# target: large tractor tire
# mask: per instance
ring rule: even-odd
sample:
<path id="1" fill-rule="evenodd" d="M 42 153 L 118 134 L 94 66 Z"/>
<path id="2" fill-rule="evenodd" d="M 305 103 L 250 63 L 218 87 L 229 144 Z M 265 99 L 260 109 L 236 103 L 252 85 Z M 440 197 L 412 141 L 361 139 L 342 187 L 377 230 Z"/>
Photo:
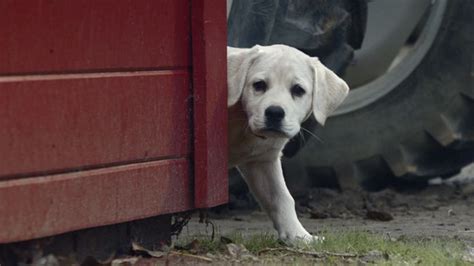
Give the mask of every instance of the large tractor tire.
<path id="1" fill-rule="evenodd" d="M 292 158 L 284 160 L 284 166 L 289 183 L 293 185 L 318 185 L 318 183 L 339 180 L 340 187 L 349 187 L 361 183 L 370 189 L 380 189 L 389 183 L 401 181 L 422 182 L 437 176 L 446 177 L 458 172 L 465 165 L 474 161 L 474 97 L 473 76 L 474 26 L 472 17 L 474 13 L 474 1 L 466 0 L 436 0 L 433 5 L 431 12 L 419 33 L 418 40 L 412 49 L 397 65 L 375 80 L 351 91 L 346 101 L 321 129 L 314 121 L 304 125 L 322 140 L 321 141 L 308 135 L 304 147 Z"/>

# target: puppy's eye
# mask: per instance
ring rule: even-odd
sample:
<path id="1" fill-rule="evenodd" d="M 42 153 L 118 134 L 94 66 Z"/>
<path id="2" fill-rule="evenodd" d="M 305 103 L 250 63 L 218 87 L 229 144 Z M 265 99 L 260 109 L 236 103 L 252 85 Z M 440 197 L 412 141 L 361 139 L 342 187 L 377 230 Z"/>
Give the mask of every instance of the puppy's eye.
<path id="1" fill-rule="evenodd" d="M 255 90 L 256 91 L 261 92 L 265 92 L 267 89 L 267 85 L 265 81 L 258 81 L 254 83 L 253 82 L 253 86 Z"/>
<path id="2" fill-rule="evenodd" d="M 304 95 L 306 93 L 304 89 L 299 85 L 295 85 L 291 88 L 291 92 L 292 96 L 296 97 L 300 97 Z"/>

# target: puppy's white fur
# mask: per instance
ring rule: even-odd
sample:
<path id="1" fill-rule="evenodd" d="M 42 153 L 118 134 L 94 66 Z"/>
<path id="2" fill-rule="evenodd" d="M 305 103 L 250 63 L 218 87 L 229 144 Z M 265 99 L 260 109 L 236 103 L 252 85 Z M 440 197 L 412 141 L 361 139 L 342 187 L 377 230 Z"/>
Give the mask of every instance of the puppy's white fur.
<path id="1" fill-rule="evenodd" d="M 256 46 L 252 48 L 244 49 L 228 47 L 228 97 L 229 119 L 229 167 L 238 167 L 251 191 L 263 209 L 270 217 L 282 241 L 293 242 L 297 240 L 311 241 L 315 239 L 304 228 L 298 220 L 295 209 L 295 203 L 285 184 L 280 161 L 281 152 L 288 140 L 300 131 L 300 125 L 312 113 L 320 124 L 324 124 L 327 117 L 345 98 L 349 89 L 346 83 L 335 74 L 324 66 L 317 58 L 312 58 L 293 48 L 284 45 Z M 270 106 L 280 106 L 284 111 L 285 115 L 281 123 L 281 132 L 265 130 L 265 110 Z M 291 89 L 294 85 L 298 85 L 306 92 L 298 97 L 291 93 Z M 264 81 L 267 85 L 267 89 L 263 91 L 256 90 L 253 84 L 258 81 Z"/>

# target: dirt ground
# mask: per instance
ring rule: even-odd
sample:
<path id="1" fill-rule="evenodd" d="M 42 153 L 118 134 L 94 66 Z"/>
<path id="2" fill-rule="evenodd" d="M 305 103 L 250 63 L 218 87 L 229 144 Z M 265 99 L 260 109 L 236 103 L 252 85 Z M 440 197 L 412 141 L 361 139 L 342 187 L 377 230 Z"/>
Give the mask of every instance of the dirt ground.
<path id="1" fill-rule="evenodd" d="M 403 237 L 420 237 L 427 238 L 440 236 L 461 239 L 470 245 L 474 244 L 474 164 L 464 169 L 459 176 L 446 181 L 436 181 L 426 188 L 400 192 L 389 189 L 373 193 L 354 191 L 341 193 L 335 190 L 316 188 L 295 197 L 300 220 L 308 231 L 317 235 L 322 231 L 359 230 L 383 234 L 394 238 Z M 219 214 L 211 214 L 211 219 L 217 232 L 223 235 L 231 234 L 235 232 L 250 234 L 265 232 L 275 234 L 270 221 L 265 214 L 258 210 L 250 211 L 238 210 L 223 211 Z M 185 236 L 191 236 L 201 234 L 211 234 L 212 228 L 198 222 L 198 218 L 193 218 L 181 233 Z"/>
<path id="2" fill-rule="evenodd" d="M 428 187 L 397 191 L 390 189 L 370 193 L 363 191 L 346 191 L 342 192 L 323 188 L 313 188 L 295 196 L 298 214 L 306 229 L 315 235 L 326 236 L 326 240 L 309 249 L 288 247 L 282 244 L 274 237 L 276 234 L 267 216 L 258 210 L 219 208 L 208 212 L 210 224 L 199 223 L 198 215 L 192 218 L 172 245 L 156 251 L 148 250 L 136 244 L 132 248 L 132 254 L 114 257 L 105 262 L 85 261 L 82 265 L 244 265 L 329 265 L 362 265 L 383 263 L 387 265 L 469 265 L 474 262 L 474 163 L 456 177 L 449 180 L 436 180 Z M 54 256 L 45 256 L 38 265 L 67 265 Z M 350 254 L 338 247 L 350 246 Z M 437 246 L 438 239 L 443 243 Z M 254 238 L 245 242 L 240 240 Z"/>

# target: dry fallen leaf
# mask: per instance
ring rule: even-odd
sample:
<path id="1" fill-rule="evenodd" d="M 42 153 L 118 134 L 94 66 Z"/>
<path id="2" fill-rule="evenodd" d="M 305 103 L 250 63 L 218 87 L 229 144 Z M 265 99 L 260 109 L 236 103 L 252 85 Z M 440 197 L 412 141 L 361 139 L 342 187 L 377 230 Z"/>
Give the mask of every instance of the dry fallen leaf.
<path id="1" fill-rule="evenodd" d="M 468 246 L 467 251 L 465 255 L 463 255 L 462 260 L 463 260 L 470 263 L 474 263 L 474 247 L 469 247 Z"/>
<path id="2" fill-rule="evenodd" d="M 250 259 L 257 260 L 257 258 L 253 255 L 250 252 L 246 247 L 241 244 L 228 243 L 230 244 L 226 244 L 226 250 L 229 256 L 230 255 L 232 258 L 237 259 Z"/>
<path id="3" fill-rule="evenodd" d="M 194 239 L 194 240 L 184 246 L 176 246 L 174 247 L 178 250 L 182 250 L 190 252 L 188 253 L 196 254 L 200 252 L 201 248 L 201 243 L 198 239 Z"/>
<path id="4" fill-rule="evenodd" d="M 155 251 L 149 250 L 134 242 L 132 242 L 132 250 L 139 253 L 144 253 L 152 257 L 159 258 L 160 258 L 167 254 L 166 253 L 162 251 Z"/>
<path id="5" fill-rule="evenodd" d="M 112 266 L 122 266 L 123 264 L 128 265 L 133 265 L 140 259 L 137 257 L 127 257 L 129 258 L 124 258 L 116 259 L 112 260 L 111 265 Z"/>
<path id="6" fill-rule="evenodd" d="M 183 256 L 186 257 L 196 259 L 203 260 L 208 262 L 212 262 L 213 261 L 212 258 L 204 256 L 197 255 L 184 253 L 182 252 L 171 251 L 170 254 L 171 255 Z"/>

